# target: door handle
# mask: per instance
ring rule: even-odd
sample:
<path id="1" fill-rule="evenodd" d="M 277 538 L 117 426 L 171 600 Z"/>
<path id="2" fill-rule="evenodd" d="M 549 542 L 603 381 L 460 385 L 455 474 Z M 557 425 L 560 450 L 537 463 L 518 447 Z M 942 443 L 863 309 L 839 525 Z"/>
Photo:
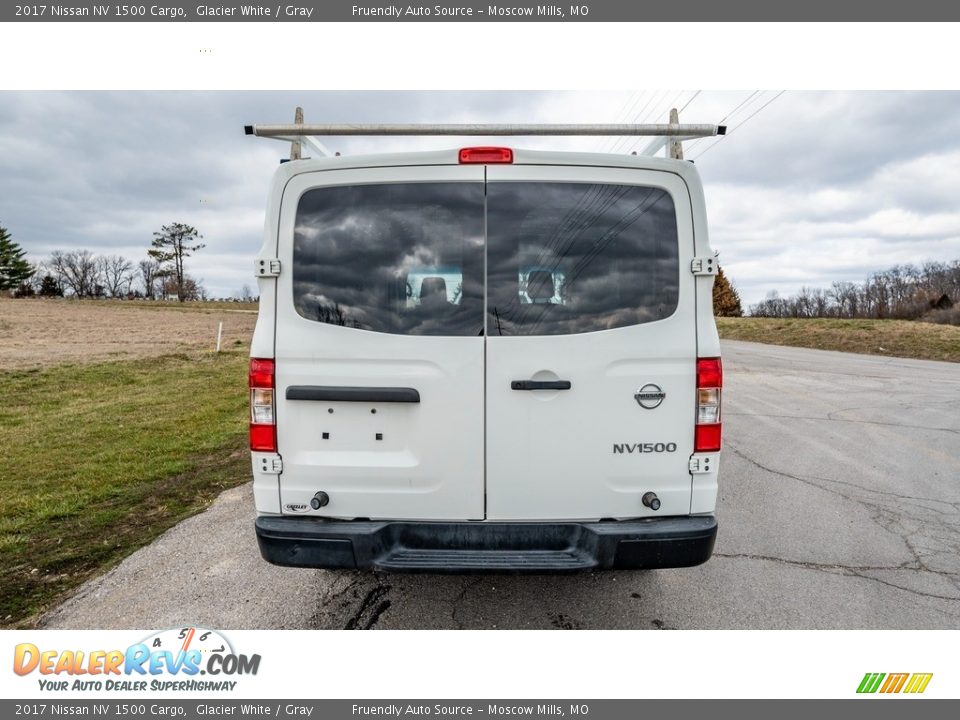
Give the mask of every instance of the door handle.
<path id="1" fill-rule="evenodd" d="M 516 390 L 569 390 L 572 382 L 563 380 L 551 381 L 516 380 L 511 382 L 511 389 Z"/>

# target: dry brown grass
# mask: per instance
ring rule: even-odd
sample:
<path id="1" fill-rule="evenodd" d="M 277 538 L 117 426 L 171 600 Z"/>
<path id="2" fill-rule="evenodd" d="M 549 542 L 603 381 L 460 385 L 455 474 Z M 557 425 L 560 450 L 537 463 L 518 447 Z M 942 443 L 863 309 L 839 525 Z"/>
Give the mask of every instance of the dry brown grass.
<path id="1" fill-rule="evenodd" d="M 960 327 L 913 321 L 888 320 L 739 318 L 716 318 L 721 338 L 793 346 L 886 356 L 960 362 Z"/>
<path id="2" fill-rule="evenodd" d="M 156 303 L 132 301 L 97 301 L 65 299 L 18 299 L 0 298 L 0 369 L 48 366 L 57 364 L 151 357 L 190 350 L 215 349 L 218 322 L 223 322 L 222 348 L 241 349 L 248 345 L 256 318 L 256 305 L 236 303 Z"/>

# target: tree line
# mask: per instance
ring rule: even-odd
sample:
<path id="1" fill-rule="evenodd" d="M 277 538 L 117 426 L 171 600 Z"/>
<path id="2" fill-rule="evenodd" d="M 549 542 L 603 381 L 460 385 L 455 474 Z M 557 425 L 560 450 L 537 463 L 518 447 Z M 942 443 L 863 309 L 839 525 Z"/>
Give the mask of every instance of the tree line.
<path id="1" fill-rule="evenodd" d="M 95 254 L 86 249 L 52 251 L 49 257 L 35 264 L 30 264 L 26 259 L 24 250 L 15 242 L 6 228 L 0 226 L 0 291 L 11 292 L 17 297 L 131 298 L 193 300 L 209 300 L 208 294 L 202 283 L 185 272 L 185 260 L 204 247 L 198 229 L 183 223 L 173 223 L 156 232 L 144 258 L 136 262 L 117 254 Z M 242 295 L 253 297 L 246 285 Z"/>
<path id="2" fill-rule="evenodd" d="M 750 316 L 785 318 L 855 318 L 919 320 L 960 325 L 960 259 L 950 262 L 929 261 L 920 265 L 909 264 L 899 265 L 874 273 L 862 282 L 837 281 L 829 288 L 802 288 L 797 294 L 782 298 L 773 290 L 766 299 L 750 307 Z"/>

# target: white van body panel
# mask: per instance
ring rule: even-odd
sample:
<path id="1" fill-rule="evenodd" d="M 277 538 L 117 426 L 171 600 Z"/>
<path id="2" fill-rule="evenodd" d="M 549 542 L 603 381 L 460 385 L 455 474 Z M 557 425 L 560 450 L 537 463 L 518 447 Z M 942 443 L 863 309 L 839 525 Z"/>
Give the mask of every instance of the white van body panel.
<path id="1" fill-rule="evenodd" d="M 479 520 L 483 518 L 483 444 L 484 338 L 413 336 L 356 330 L 301 317 L 293 303 L 293 272 L 282 272 L 277 282 L 276 359 L 277 414 L 283 470 L 280 480 L 281 511 L 338 518 Z M 319 188 L 390 183 L 483 183 L 483 167 L 451 166 L 352 169 L 296 175 L 286 183 L 279 215 L 280 267 L 293 267 L 293 236 L 298 202 L 305 191 Z M 287 387 L 314 385 L 360 387 L 376 386 L 416 388 L 422 398 L 420 403 L 317 402 L 286 399 Z M 310 498 L 320 489 L 329 494 L 333 502 L 316 510 L 309 507 Z"/>
<path id="2" fill-rule="evenodd" d="M 687 464 L 693 451 L 696 339 L 694 276 L 688 270 L 695 249 L 689 196 L 683 180 L 671 172 L 614 168 L 526 165 L 490 165 L 487 176 L 488 184 L 531 182 L 653 187 L 669 192 L 676 210 L 679 247 L 678 308 L 666 319 L 602 331 L 577 334 L 501 337 L 488 327 L 487 350 L 487 518 L 494 520 L 619 518 L 688 514 L 691 500 L 691 480 Z M 512 379 L 568 379 L 573 386 L 567 391 L 516 392 L 509 389 Z M 644 409 L 633 397 L 648 382 L 659 386 L 667 395 L 658 408 Z M 671 451 L 615 453 L 614 444 L 667 446 Z M 641 503 L 641 496 L 650 491 L 657 493 L 662 505 L 656 513 Z"/>
<path id="3" fill-rule="evenodd" d="M 459 165 L 456 150 L 312 159 L 281 164 L 275 174 L 268 202 L 261 258 L 279 258 L 281 271 L 278 278 L 259 278 L 260 308 L 250 355 L 277 360 L 276 388 L 279 473 L 265 473 L 254 452 L 254 491 L 258 514 L 350 519 L 457 520 L 597 520 L 714 513 L 717 494 L 717 461 L 707 473 L 690 473 L 688 465 L 693 446 L 696 357 L 719 356 L 719 342 L 712 314 L 712 277 L 691 274 L 691 258 L 711 256 L 700 180 L 692 163 L 636 156 L 515 150 L 513 165 Z M 332 185 L 407 182 L 512 182 L 536 180 L 654 185 L 669 192 L 676 206 L 679 241 L 679 304 L 671 317 L 639 325 L 577 335 L 509 337 L 457 337 L 404 336 L 336 326 L 302 318 L 293 306 L 292 239 L 298 199 L 308 189 Z M 287 401 L 284 389 L 299 385 L 376 385 L 418 388 L 423 402 L 407 405 Z M 574 383 L 570 391 L 511 392 L 511 380 L 561 377 Z M 640 408 L 632 393 L 652 381 L 667 393 L 662 405 L 653 411 Z M 613 443 L 670 443 L 678 447 L 671 453 L 613 454 Z M 308 501 L 320 489 L 334 498 L 326 508 L 310 509 Z M 652 489 L 663 504 L 657 513 L 641 504 L 639 497 Z"/>

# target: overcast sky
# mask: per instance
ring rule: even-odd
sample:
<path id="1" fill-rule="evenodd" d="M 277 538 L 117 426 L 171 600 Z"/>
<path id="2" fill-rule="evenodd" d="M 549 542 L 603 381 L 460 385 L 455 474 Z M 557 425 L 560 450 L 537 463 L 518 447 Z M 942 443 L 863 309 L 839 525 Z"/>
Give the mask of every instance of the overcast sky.
<path id="1" fill-rule="evenodd" d="M 747 304 L 763 299 L 771 289 L 787 295 L 804 286 L 827 286 L 835 280 L 862 280 L 869 272 L 900 263 L 960 259 L 960 93 L 870 92 L 731 92 L 662 90 L 609 92 L 0 92 L 0 222 L 36 261 L 57 249 L 83 248 L 142 260 L 155 230 L 176 220 L 200 229 L 208 246 L 188 261 L 188 273 L 202 280 L 212 296 L 231 296 L 252 282 L 252 262 L 261 242 L 265 195 L 271 175 L 289 145 L 243 135 L 243 124 L 292 121 L 293 107 L 303 105 L 307 122 L 665 122 L 669 106 L 683 107 L 682 122 L 727 122 L 732 132 L 725 138 L 686 144 L 687 157 L 695 160 L 704 180 L 713 246 Z M 349 153 L 459 146 L 457 138 L 357 138 L 326 141 L 333 150 Z M 597 138 L 519 139 L 511 143 L 519 147 L 628 151 L 647 142 Z"/>

